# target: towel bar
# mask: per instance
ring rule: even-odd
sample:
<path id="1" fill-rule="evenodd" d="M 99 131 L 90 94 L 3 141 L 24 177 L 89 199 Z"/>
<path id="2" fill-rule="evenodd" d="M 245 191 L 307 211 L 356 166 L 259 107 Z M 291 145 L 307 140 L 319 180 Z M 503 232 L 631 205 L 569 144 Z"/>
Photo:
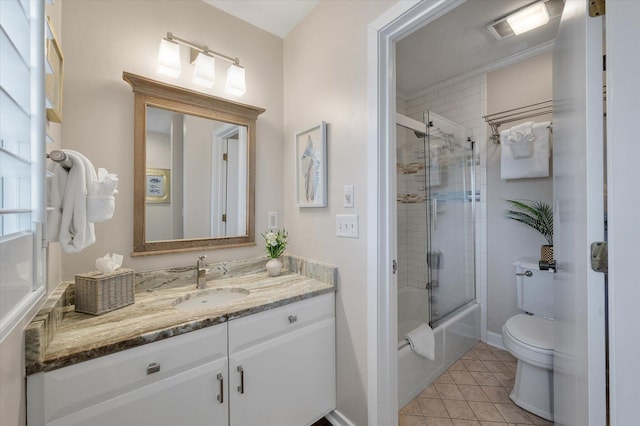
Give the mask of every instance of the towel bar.
<path id="1" fill-rule="evenodd" d="M 53 150 L 45 156 L 53 161 L 60 163 L 61 166 L 67 170 L 71 168 L 73 164 L 66 154 L 66 153 L 60 150 Z"/>
<path id="2" fill-rule="evenodd" d="M 507 110 L 501 112 L 485 115 L 483 117 L 492 130 L 492 134 L 489 138 L 496 144 L 500 144 L 500 126 L 504 124 L 516 121 L 540 116 L 552 113 L 553 101 L 551 100 L 535 103 L 525 106 Z"/>

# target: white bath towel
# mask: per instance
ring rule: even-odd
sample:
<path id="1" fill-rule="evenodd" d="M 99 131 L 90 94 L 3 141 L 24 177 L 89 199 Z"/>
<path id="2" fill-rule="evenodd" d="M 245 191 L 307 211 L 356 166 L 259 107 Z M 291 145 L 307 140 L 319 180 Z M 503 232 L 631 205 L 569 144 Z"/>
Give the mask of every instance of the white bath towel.
<path id="1" fill-rule="evenodd" d="M 502 147 L 501 152 L 501 179 L 507 179 L 530 178 L 545 177 L 549 176 L 550 139 L 549 122 L 541 122 L 533 125 L 533 133 L 536 139 L 532 142 L 533 148 L 533 152 L 532 156 L 524 158 L 514 158 L 513 154 L 509 146 L 508 140 L 510 133 L 510 129 L 503 130 L 500 134 Z"/>
<path id="2" fill-rule="evenodd" d="M 78 253 L 95 242 L 94 224 L 87 219 L 87 205 L 88 185 L 97 179 L 95 169 L 89 160 L 83 155 L 75 151 L 63 150 L 71 161 L 73 166 L 69 169 L 63 194 L 59 241 L 63 250 L 67 253 Z"/>
<path id="3" fill-rule="evenodd" d="M 47 239 L 52 242 L 60 242 L 62 249 L 67 253 L 78 253 L 95 242 L 94 223 L 105 221 L 112 217 L 115 207 L 115 199 L 113 195 L 117 193 L 118 178 L 115 174 L 111 174 L 104 169 L 100 169 L 97 175 L 93 165 L 85 156 L 78 152 L 70 150 L 62 150 L 71 161 L 71 168 L 67 170 L 55 161 L 50 163 L 47 169 L 55 175 L 51 178 L 48 194 L 48 204 L 52 209 L 47 216 Z"/>
<path id="4" fill-rule="evenodd" d="M 428 324 L 423 323 L 413 330 L 406 334 L 406 338 L 409 342 L 410 346 L 414 352 L 430 360 L 435 360 L 435 339 L 434 332 Z"/>

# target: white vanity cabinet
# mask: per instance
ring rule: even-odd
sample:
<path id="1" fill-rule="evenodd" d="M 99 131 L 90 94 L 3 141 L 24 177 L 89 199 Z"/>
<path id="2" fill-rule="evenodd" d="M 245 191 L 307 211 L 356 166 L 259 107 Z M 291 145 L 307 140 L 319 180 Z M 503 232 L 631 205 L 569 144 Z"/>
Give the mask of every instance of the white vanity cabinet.
<path id="1" fill-rule="evenodd" d="M 335 408 L 335 322 L 334 293 L 329 293 L 224 323 L 47 372 L 27 376 L 27 426 L 178 426 L 302 426 L 311 424 Z"/>
<path id="2" fill-rule="evenodd" d="M 29 426 L 41 425 L 54 426 L 126 426 L 227 425 L 228 419 L 227 382 L 227 323 L 210 327 L 48 372 L 28 376 L 27 422 Z"/>
<path id="3" fill-rule="evenodd" d="M 230 426 L 302 426 L 311 424 L 335 408 L 336 403 L 335 360 L 335 327 L 334 294 L 330 293 L 228 322 L 229 324 Z"/>

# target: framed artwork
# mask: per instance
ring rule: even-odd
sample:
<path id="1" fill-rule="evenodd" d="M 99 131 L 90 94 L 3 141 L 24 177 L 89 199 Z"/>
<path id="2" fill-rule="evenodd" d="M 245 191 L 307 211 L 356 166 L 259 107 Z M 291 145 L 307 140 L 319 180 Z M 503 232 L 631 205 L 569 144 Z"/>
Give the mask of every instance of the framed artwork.
<path id="1" fill-rule="evenodd" d="M 324 120 L 321 124 L 312 128 L 297 134 L 295 139 L 296 167 L 296 179 L 297 205 L 300 207 L 327 207 L 327 160 L 326 123 Z"/>
<path id="2" fill-rule="evenodd" d="M 50 17 L 47 17 L 47 23 L 50 33 L 50 37 L 46 41 L 46 60 L 48 68 L 45 80 L 45 89 L 48 102 L 46 113 L 48 121 L 62 123 L 62 101 L 64 73 L 63 62 L 63 55 L 52 23 Z"/>
<path id="3" fill-rule="evenodd" d="M 170 192 L 171 188 L 170 185 L 171 171 L 168 169 L 162 169 L 146 168 L 146 182 L 145 186 L 146 202 L 149 203 L 170 203 Z"/>

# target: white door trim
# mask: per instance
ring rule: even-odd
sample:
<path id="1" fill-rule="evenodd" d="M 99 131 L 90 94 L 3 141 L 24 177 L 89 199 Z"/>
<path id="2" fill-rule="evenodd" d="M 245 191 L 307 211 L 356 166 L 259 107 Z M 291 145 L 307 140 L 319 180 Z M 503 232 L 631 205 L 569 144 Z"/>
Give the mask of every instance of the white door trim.
<path id="1" fill-rule="evenodd" d="M 640 140 L 638 136 L 637 123 L 640 112 L 640 84 L 638 80 L 640 73 L 640 57 L 637 53 L 636 41 L 640 39 L 640 29 L 637 24 L 637 18 L 640 13 L 640 3 L 633 1 L 609 1 L 607 5 L 606 16 L 607 90 L 607 155 L 609 278 L 609 313 L 610 425 L 620 425 L 636 424 L 640 416 L 640 405 L 637 400 L 638 356 L 640 352 L 640 341 L 637 320 L 637 306 L 640 299 L 640 287 L 638 283 L 637 255 L 640 238 L 640 228 L 637 223 L 638 198 L 636 192 L 638 177 L 638 159 L 640 155 Z"/>
<path id="2" fill-rule="evenodd" d="M 397 374 L 397 311 L 396 278 L 392 270 L 392 262 L 396 257 L 395 117 L 396 111 L 395 42 L 418 27 L 439 17 L 463 3 L 466 0 L 424 0 L 420 2 L 409 0 L 399 2 L 370 24 L 368 28 L 368 56 L 367 73 L 369 122 L 368 127 L 368 199 L 367 210 L 370 225 L 367 230 L 368 246 L 367 259 L 368 389 L 368 425 L 393 426 L 398 423 Z"/>
<path id="3" fill-rule="evenodd" d="M 553 61 L 553 115 L 554 147 L 553 151 L 554 183 L 554 253 L 558 267 L 554 279 L 554 422 L 561 425 L 606 425 L 605 387 L 606 381 L 605 355 L 604 276 L 590 269 L 589 243 L 604 239 L 603 111 L 602 92 L 602 18 L 589 18 L 588 3 L 582 0 L 568 0 L 565 4 L 554 48 Z"/>

